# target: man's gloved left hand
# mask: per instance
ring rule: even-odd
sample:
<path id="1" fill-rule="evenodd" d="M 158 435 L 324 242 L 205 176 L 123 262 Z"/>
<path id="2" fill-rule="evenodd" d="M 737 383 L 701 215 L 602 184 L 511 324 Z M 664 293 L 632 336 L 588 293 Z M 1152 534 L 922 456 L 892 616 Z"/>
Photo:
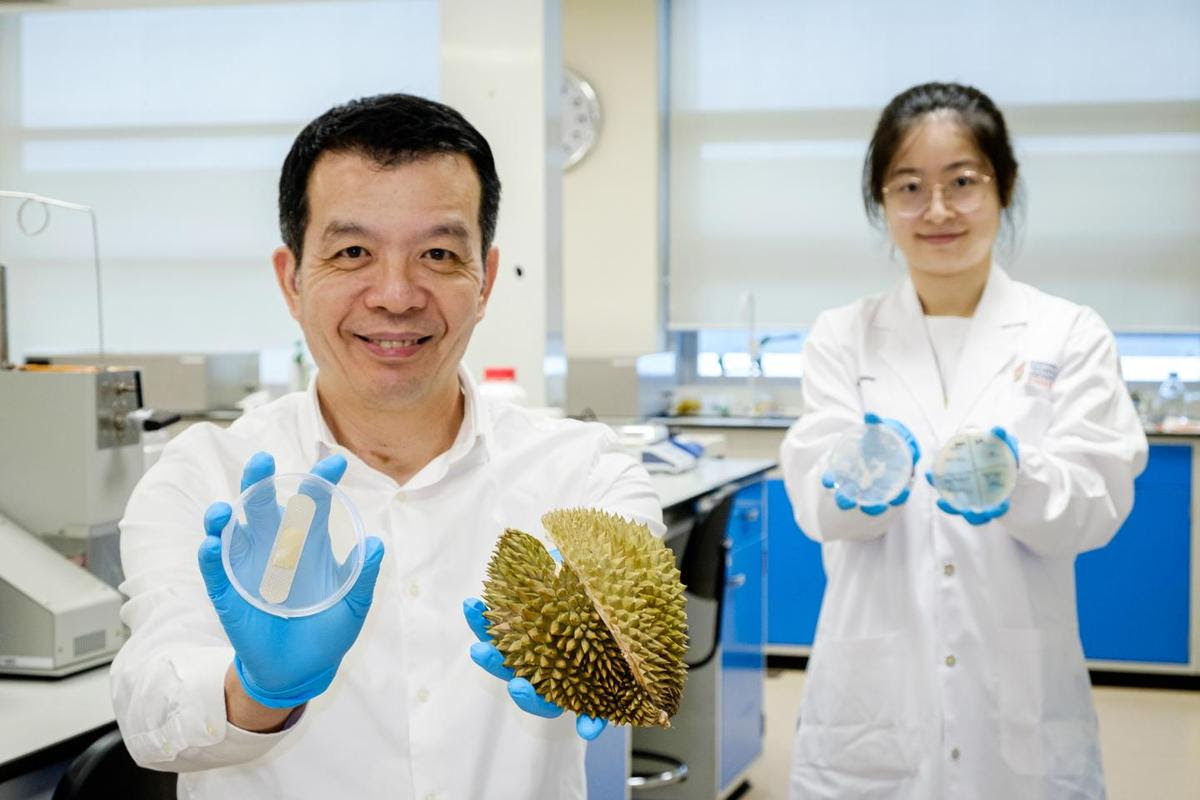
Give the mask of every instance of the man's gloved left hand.
<path id="1" fill-rule="evenodd" d="M 1009 509 L 1010 503 L 1007 498 L 996 505 L 977 512 L 958 508 L 944 499 L 940 497 L 936 502 L 939 509 L 948 514 L 962 516 L 970 525 L 979 526 L 1004 515 Z M 1018 441 L 1015 435 L 1009 433 L 1002 427 L 997 426 L 992 428 L 991 432 L 1008 446 L 1018 467 L 1020 463 Z M 932 487 L 934 483 L 932 473 L 926 471 L 926 479 Z"/>
<path id="2" fill-rule="evenodd" d="M 470 658 L 491 675 L 507 682 L 508 693 L 517 706 L 525 712 L 546 718 L 556 718 L 564 712 L 562 708 L 538 695 L 531 683 L 525 678 L 516 677 L 512 669 L 505 666 L 503 655 L 494 644 L 489 631 L 490 622 L 485 618 L 486 604 L 479 598 L 472 597 L 465 600 L 463 606 L 467 624 L 479 640 L 471 645 Z M 576 717 L 576 729 L 579 736 L 588 741 L 595 739 L 606 728 L 607 720 L 600 718 L 594 718 L 581 714 Z"/>

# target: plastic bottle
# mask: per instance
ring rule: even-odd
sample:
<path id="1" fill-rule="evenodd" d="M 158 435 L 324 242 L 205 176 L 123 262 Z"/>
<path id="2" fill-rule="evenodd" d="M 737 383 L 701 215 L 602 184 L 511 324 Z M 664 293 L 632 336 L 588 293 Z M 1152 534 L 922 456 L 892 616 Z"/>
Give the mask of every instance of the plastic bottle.
<path id="1" fill-rule="evenodd" d="M 525 391 L 516 381 L 516 370 L 512 367 L 487 367 L 484 371 L 484 380 L 479 385 L 480 394 L 491 399 L 523 406 L 527 401 L 527 395 Z"/>
<path id="2" fill-rule="evenodd" d="M 1187 419 L 1186 404 L 1186 389 L 1185 385 L 1176 372 L 1170 372 L 1167 378 L 1160 386 L 1158 393 L 1158 402 L 1163 424 L 1166 425 L 1186 423 Z"/>

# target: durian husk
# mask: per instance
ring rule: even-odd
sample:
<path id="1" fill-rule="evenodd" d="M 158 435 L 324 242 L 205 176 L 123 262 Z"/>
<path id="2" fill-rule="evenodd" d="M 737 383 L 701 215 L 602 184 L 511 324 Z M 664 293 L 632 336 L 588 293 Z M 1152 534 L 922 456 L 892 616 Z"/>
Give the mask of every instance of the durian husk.
<path id="1" fill-rule="evenodd" d="M 688 643 L 683 589 L 673 553 L 646 527 L 596 509 L 555 510 L 542 517 L 542 524 L 562 556 L 561 569 L 536 537 L 512 528 L 503 533 L 489 563 L 483 593 L 493 641 L 517 676 L 527 678 L 541 696 L 574 713 L 608 719 L 612 724 L 669 727 L 669 720 L 678 710 L 687 671 L 682 659 Z"/>

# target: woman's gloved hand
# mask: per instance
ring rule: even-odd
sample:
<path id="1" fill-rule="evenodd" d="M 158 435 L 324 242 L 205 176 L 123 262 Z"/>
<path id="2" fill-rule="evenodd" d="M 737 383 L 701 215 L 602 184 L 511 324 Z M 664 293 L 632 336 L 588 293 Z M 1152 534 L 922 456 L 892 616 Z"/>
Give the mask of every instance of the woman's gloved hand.
<path id="1" fill-rule="evenodd" d="M 464 614 L 468 625 L 479 641 L 472 644 L 470 650 L 470 658 L 491 675 L 507 682 L 508 693 L 516 705 L 525 712 L 545 718 L 556 718 L 563 713 L 563 708 L 538 695 L 531 683 L 525 678 L 516 677 L 514 671 L 504 665 L 504 656 L 495 645 L 489 632 L 490 623 L 483 614 L 488 608 L 480 598 L 470 597 L 463 602 Z M 578 715 L 576 719 L 576 729 L 579 736 L 588 741 L 596 739 L 608 724 L 606 719 Z M 558 550 L 552 550 L 550 555 L 561 564 L 561 556 Z"/>
<path id="2" fill-rule="evenodd" d="M 902 505 L 908 499 L 911 489 L 907 485 L 897 497 L 885 504 L 860 505 L 837 489 L 833 473 L 826 472 L 821 475 L 822 485 L 827 489 L 833 490 L 835 503 L 841 510 L 850 510 L 857 507 L 862 513 L 872 516 L 878 516 L 890 507 Z M 904 439 L 911 452 L 913 466 L 919 461 L 921 455 L 919 445 L 910 430 L 896 419 L 882 418 L 875 414 L 867 412 L 864 417 L 864 422 L 868 425 L 884 425 L 896 432 Z"/>
<path id="3" fill-rule="evenodd" d="M 1004 515 L 1009 509 L 1010 503 L 1007 498 L 996 505 L 978 512 L 958 508 L 944 499 L 940 497 L 936 502 L 939 509 L 948 514 L 961 516 L 970 524 L 974 526 L 982 525 Z M 1018 467 L 1020 463 L 1018 441 L 1015 435 L 1009 433 L 1002 427 L 997 426 L 992 428 L 991 432 L 1008 446 Z M 931 485 L 935 485 L 932 473 L 926 471 L 926 479 Z"/>
<path id="4" fill-rule="evenodd" d="M 246 694 L 261 705 L 274 708 L 294 708 L 314 698 L 329 686 L 342 659 L 358 635 L 370 607 L 383 553 L 383 543 L 376 537 L 367 537 L 364 567 L 348 593 L 336 605 L 311 616 L 286 618 L 273 615 L 251 605 L 231 586 L 221 558 L 221 533 L 233 512 L 226 502 L 209 505 L 204 518 L 205 538 L 198 551 L 199 566 L 211 600 L 235 652 L 234 667 Z M 295 584 L 311 586 L 339 581 L 339 567 L 331 555 L 328 529 L 329 493 L 317 490 L 309 490 L 317 506 L 295 577 Z M 238 537 L 239 557 L 267 562 L 282 512 L 270 494 L 246 508 L 248 535 Z M 257 453 L 245 464 L 241 485 L 242 490 L 275 473 L 274 459 L 267 453 Z M 312 473 L 335 484 L 346 471 L 346 459 L 339 455 L 325 459 L 313 467 Z"/>

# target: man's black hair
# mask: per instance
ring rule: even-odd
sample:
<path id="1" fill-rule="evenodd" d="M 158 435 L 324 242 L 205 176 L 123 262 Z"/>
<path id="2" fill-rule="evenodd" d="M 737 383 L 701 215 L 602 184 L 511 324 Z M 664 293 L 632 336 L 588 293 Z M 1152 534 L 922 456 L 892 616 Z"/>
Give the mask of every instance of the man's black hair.
<path id="1" fill-rule="evenodd" d="M 397 93 L 363 98 L 332 108 L 308 124 L 297 137 L 283 164 L 279 187 L 279 214 L 282 239 L 299 263 L 302 254 L 304 235 L 309 219 L 307 185 L 313 166 L 324 152 L 359 153 L 385 169 L 440 154 L 462 154 L 471 161 L 481 185 L 481 194 L 478 221 L 482 234 L 482 255 L 484 260 L 493 240 L 497 221 L 501 187 L 489 143 L 460 113 L 446 105 L 417 96 Z"/>

